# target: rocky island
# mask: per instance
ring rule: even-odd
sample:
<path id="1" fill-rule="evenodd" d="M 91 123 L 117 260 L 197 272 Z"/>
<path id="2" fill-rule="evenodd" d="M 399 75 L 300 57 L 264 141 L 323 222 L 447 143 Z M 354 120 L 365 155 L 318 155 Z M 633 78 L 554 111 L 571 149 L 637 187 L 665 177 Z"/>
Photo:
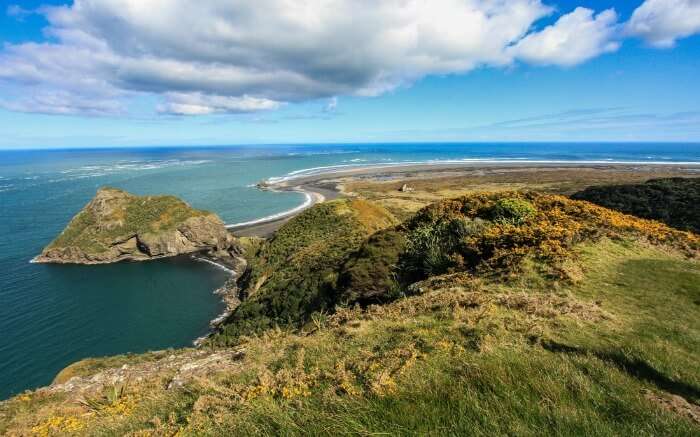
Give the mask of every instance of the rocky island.
<path id="1" fill-rule="evenodd" d="M 223 260 L 235 258 L 238 248 L 234 237 L 227 231 L 223 222 L 216 214 L 196 209 L 174 196 L 138 196 L 119 189 L 106 187 L 98 190 L 96 195 L 69 223 L 59 236 L 44 249 L 34 261 L 44 263 L 99 264 L 123 261 L 141 261 L 192 253 L 199 253 Z"/>

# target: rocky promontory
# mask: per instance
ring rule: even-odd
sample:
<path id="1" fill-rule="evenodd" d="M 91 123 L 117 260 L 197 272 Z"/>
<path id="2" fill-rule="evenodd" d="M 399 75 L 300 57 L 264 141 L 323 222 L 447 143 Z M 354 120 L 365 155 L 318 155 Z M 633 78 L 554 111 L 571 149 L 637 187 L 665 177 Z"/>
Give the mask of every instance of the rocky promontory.
<path id="1" fill-rule="evenodd" d="M 140 261 L 192 253 L 198 253 L 222 260 L 238 257 L 239 249 L 233 236 L 227 231 L 223 222 L 215 213 L 195 209 L 175 196 L 137 196 L 116 188 L 100 188 L 96 195 L 70 222 L 60 235 L 44 249 L 34 261 L 45 263 L 101 264 L 122 261 Z"/>

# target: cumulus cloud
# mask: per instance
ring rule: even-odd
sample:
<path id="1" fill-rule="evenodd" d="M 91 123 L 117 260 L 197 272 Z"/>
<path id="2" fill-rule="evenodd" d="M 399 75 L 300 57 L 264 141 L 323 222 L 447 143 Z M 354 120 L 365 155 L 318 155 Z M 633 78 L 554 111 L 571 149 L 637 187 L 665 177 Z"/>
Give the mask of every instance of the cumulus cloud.
<path id="1" fill-rule="evenodd" d="M 615 39 L 617 31 L 617 15 L 614 10 L 609 9 L 595 15 L 594 11 L 586 8 L 578 7 L 574 11 L 559 18 L 555 23 L 536 33 L 532 33 L 523 38 L 511 49 L 514 56 L 531 63 L 546 65 L 574 66 L 604 53 L 616 51 L 619 47 L 619 43 Z"/>
<path id="2" fill-rule="evenodd" d="M 700 32 L 700 0 L 647 0 L 635 10 L 626 27 L 628 34 L 641 37 L 653 46 L 661 48 L 673 47 L 677 40 Z"/>
<path id="3" fill-rule="evenodd" d="M 304 0 L 209 0 L 203 3 L 184 0 L 75 0 L 72 5 L 42 8 L 49 24 L 45 30 L 50 42 L 7 45 L 0 52 L 0 80 L 22 90 L 27 99 L 3 106 L 64 113 L 71 99 L 81 103 L 91 96 L 108 111 L 108 101 L 118 102 L 143 94 L 159 96 L 158 112 L 181 115 L 248 112 L 275 109 L 286 103 L 348 95 L 373 96 L 407 85 L 427 75 L 464 73 L 482 66 L 508 66 L 518 59 L 528 62 L 569 66 L 616 48 L 614 32 L 616 17 L 612 10 L 595 15 L 590 10 L 580 8 L 560 18 L 555 24 L 537 32 L 535 24 L 554 10 L 539 0 L 326 0 L 311 2 Z M 60 99 L 35 98 L 52 94 L 64 96 Z M 73 112 L 81 112 L 83 105 L 76 105 Z M 113 104 L 110 110 L 118 112 L 122 109 Z"/>

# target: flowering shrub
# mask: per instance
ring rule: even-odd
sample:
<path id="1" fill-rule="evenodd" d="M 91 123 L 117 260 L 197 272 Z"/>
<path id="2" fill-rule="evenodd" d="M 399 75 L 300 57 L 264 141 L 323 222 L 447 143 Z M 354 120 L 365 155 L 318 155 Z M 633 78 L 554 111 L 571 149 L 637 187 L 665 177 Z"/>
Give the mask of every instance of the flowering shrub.
<path id="1" fill-rule="evenodd" d="M 33 435 L 44 437 L 47 437 L 51 435 L 62 435 L 75 433 L 81 430 L 85 427 L 85 423 L 76 417 L 53 416 L 35 426 L 31 430 Z"/>
<path id="2" fill-rule="evenodd" d="M 659 222 L 637 218 L 594 205 L 584 201 L 575 201 L 562 196 L 549 194 L 508 192 L 504 193 L 479 193 L 436 203 L 421 210 L 405 225 L 408 237 L 407 249 L 401 256 L 400 266 L 403 276 L 411 280 L 421 279 L 445 272 L 467 271 L 486 272 L 494 270 L 515 269 L 524 257 L 529 256 L 550 264 L 560 263 L 577 243 L 596 240 L 602 237 L 617 238 L 642 238 L 652 243 L 669 245 L 691 256 L 697 256 L 700 240 L 697 235 L 673 229 Z M 454 223 L 475 223 L 481 219 L 478 230 L 465 231 Z"/>
<path id="3" fill-rule="evenodd" d="M 494 222 L 506 224 L 520 225 L 526 222 L 536 214 L 536 209 L 531 203 L 525 200 L 516 198 L 504 198 L 496 201 L 490 211 Z"/>
<path id="4" fill-rule="evenodd" d="M 640 217 L 661 221 L 675 228 L 700 233 L 700 178 L 667 178 L 663 179 L 653 179 L 641 184 L 594 186 L 573 194 L 572 198 L 579 200 L 586 200 L 605 207 Z"/>

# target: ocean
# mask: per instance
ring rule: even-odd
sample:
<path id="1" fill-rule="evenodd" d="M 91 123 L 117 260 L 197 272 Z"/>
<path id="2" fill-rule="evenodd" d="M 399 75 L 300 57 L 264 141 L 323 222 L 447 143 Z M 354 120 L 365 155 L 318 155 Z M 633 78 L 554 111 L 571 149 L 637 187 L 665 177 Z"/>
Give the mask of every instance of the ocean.
<path id="1" fill-rule="evenodd" d="M 61 368 L 83 358 L 186 346 L 207 331 L 209 322 L 224 308 L 213 291 L 224 283 L 228 273 L 212 265 L 183 257 L 140 263 L 124 263 L 96 266 L 72 266 L 33 264 L 29 261 L 62 230 L 72 216 L 84 206 L 101 186 L 113 186 L 138 194 L 172 194 L 182 198 L 195 207 L 215 212 L 228 224 L 252 221 L 296 208 L 305 201 L 303 193 L 259 191 L 253 184 L 263 180 L 275 181 L 358 166 L 437 162 L 491 161 L 700 162 L 700 144 L 551 144 L 530 143 L 502 144 L 437 144 L 291 145 L 216 147 L 123 148 L 0 151 L 0 399 L 50 382 Z"/>

